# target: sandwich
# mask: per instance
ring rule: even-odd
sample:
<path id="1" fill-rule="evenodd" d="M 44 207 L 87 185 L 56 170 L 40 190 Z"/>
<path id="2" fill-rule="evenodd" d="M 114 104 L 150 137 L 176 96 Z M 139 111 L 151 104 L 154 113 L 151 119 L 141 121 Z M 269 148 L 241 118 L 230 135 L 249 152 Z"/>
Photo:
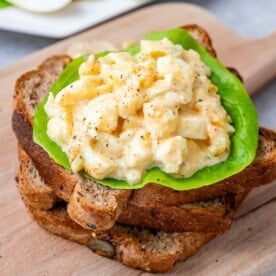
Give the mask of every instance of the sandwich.
<path id="1" fill-rule="evenodd" d="M 236 71 L 225 68 L 217 59 L 210 38 L 205 30 L 195 25 L 188 25 L 181 28 L 148 34 L 140 43 L 118 52 L 105 52 L 94 55 L 86 55 L 73 59 L 67 55 L 50 57 L 35 70 L 25 73 L 16 82 L 14 98 L 13 129 L 18 141 L 18 153 L 20 165 L 17 180 L 18 190 L 28 210 L 42 227 L 55 234 L 87 246 L 97 254 L 118 260 L 130 267 L 152 272 L 168 272 L 176 263 L 193 255 L 205 244 L 216 236 L 230 229 L 235 212 L 252 188 L 269 183 L 276 178 L 276 132 L 258 126 L 257 113 Z"/>

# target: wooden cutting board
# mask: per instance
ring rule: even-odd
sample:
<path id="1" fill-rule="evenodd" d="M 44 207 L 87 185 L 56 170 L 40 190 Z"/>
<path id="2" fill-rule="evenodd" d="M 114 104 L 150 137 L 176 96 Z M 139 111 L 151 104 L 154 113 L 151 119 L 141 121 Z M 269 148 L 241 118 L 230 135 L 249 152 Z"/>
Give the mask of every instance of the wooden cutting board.
<path id="1" fill-rule="evenodd" d="M 137 40 L 149 31 L 165 29 L 192 23 L 200 24 L 210 33 L 219 57 L 226 65 L 237 68 L 243 76 L 246 85 L 250 93 L 254 93 L 262 86 L 274 77 L 276 73 L 276 33 L 266 38 L 258 40 L 252 40 L 244 38 L 235 33 L 206 11 L 196 6 L 188 4 L 164 4 L 144 8 L 104 24 L 39 51 L 13 65 L 0 70 L 1 97 L 0 106 L 0 183 L 1 187 L 0 198 L 0 275 L 7 275 L 143 275 L 147 274 L 139 271 L 130 269 L 112 260 L 105 259 L 94 254 L 87 248 L 52 235 L 38 227 L 25 210 L 16 189 L 14 179 L 17 171 L 16 142 L 10 126 L 12 107 L 12 97 L 15 80 L 21 73 L 34 68 L 45 58 L 54 54 L 64 53 L 75 42 L 95 39 L 108 40 L 120 46 L 122 41 L 130 39 Z M 230 231 L 211 242 L 196 255 L 184 263 L 177 265 L 171 274 L 178 275 L 228 275 L 232 274 L 245 275 L 268 275 L 276 272 L 276 237 L 275 233 L 276 225 L 276 183 L 272 183 L 266 186 L 255 189 L 246 200 L 240 210 Z"/>

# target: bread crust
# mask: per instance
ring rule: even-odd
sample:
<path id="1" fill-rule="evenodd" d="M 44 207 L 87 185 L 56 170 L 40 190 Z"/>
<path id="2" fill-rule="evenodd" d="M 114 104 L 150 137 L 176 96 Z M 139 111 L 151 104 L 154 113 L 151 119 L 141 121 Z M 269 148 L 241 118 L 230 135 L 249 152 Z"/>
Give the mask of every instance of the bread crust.
<path id="1" fill-rule="evenodd" d="M 103 233 L 107 231 L 112 228 L 115 224 L 119 215 L 124 212 L 127 201 L 131 191 L 127 190 L 123 191 L 117 190 L 111 190 L 106 187 L 100 187 L 107 190 L 107 196 L 108 203 L 102 208 L 96 208 L 94 202 L 89 199 L 91 193 L 89 193 L 89 186 L 94 185 L 99 185 L 88 181 L 84 181 L 76 185 L 68 203 L 67 208 L 68 213 L 71 218 L 83 227 L 92 230 L 96 233 Z"/>
<path id="2" fill-rule="evenodd" d="M 139 226 L 157 230 L 161 229 L 166 232 L 198 232 L 222 234 L 223 233 L 230 229 L 233 217 L 237 208 L 246 196 L 248 192 L 244 192 L 240 194 L 233 194 L 217 199 L 225 203 L 217 210 L 210 210 L 207 206 L 201 207 L 194 204 L 185 204 L 181 206 L 167 206 L 163 204 L 156 204 L 149 206 L 144 205 L 140 206 L 131 200 L 128 203 L 126 207 L 117 220 L 119 224 Z"/>
<path id="3" fill-rule="evenodd" d="M 217 54 L 213 46 L 212 40 L 211 39 L 207 31 L 198 25 L 196 24 L 188 24 L 181 27 L 183 28 L 189 32 L 195 40 L 197 40 L 213 57 L 217 57 Z"/>
<path id="4" fill-rule="evenodd" d="M 17 187 L 21 196 L 28 205 L 34 208 L 44 210 L 49 210 L 55 205 L 58 200 L 58 198 L 52 190 L 48 185 L 44 183 L 29 156 L 22 150 L 20 146 L 18 148 L 18 155 L 20 162 L 19 168 L 19 172 L 17 178 L 20 182 L 25 184 L 20 185 L 19 186 L 17 182 Z M 24 183 L 27 181 L 29 183 Z M 33 174 L 33 177 L 30 176 Z"/>
<path id="5" fill-rule="evenodd" d="M 32 133 L 32 128 L 26 119 L 25 121 L 24 113 L 20 113 L 16 111 L 12 115 L 13 128 L 17 138 L 20 144 L 25 151 L 32 159 L 41 176 L 47 184 L 52 188 L 56 195 L 66 201 L 69 201 L 71 195 L 76 184 L 77 184 L 78 180 L 70 171 L 63 168 L 54 162 L 48 155 L 40 146 L 33 142 Z"/>

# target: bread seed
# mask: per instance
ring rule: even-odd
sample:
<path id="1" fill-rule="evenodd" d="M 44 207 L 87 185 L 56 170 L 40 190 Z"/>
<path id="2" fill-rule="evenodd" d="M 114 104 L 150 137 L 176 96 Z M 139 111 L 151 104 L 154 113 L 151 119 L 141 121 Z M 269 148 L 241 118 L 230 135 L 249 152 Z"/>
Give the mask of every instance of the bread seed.
<path id="1" fill-rule="evenodd" d="M 89 241 L 87 245 L 88 247 L 89 248 L 96 253 L 102 256 L 109 257 L 107 258 L 112 258 L 115 254 L 115 249 L 112 244 L 106 241 L 94 239 L 93 239 Z"/>
<path id="2" fill-rule="evenodd" d="M 93 230 L 97 229 L 96 228 L 96 225 L 88 223 L 87 222 L 87 227 L 88 227 Z"/>

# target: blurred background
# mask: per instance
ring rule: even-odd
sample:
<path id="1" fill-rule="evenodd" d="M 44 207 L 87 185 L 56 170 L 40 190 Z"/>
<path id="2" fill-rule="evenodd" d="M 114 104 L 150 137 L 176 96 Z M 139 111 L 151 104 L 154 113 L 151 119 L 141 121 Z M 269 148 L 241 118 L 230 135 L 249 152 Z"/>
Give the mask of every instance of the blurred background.
<path id="1" fill-rule="evenodd" d="M 13 63 L 19 59 L 35 51 L 62 39 L 62 32 L 68 36 L 70 28 L 80 31 L 84 29 L 122 13 L 126 12 L 141 5 L 154 5 L 159 3 L 172 2 L 186 2 L 199 5 L 213 13 L 225 23 L 238 33 L 253 38 L 263 37 L 276 30 L 276 0 L 230 0 L 226 1 L 220 0 L 197 0 L 175 1 L 116 0 L 93 0 L 87 1 L 81 0 L 75 1 L 68 6 L 51 16 L 52 22 L 59 22 L 59 26 L 64 25 L 64 28 L 57 35 L 49 35 L 51 32 L 51 26 L 47 27 L 47 21 L 43 22 L 46 24 L 43 35 L 21 33 L 22 29 L 28 29 L 28 24 L 32 27 L 30 33 L 36 33 L 35 29 L 40 26 L 33 26 L 31 17 L 45 16 L 38 14 L 33 14 L 18 9 L 7 7 L 1 8 L 1 4 L 5 7 L 5 0 L 0 0 L 0 64 L 0 68 Z M 254 99 L 256 105 L 260 116 L 260 123 L 269 127 L 276 128 L 276 82 L 275 80 L 264 88 Z M 94 23 L 89 16 L 86 22 L 84 18 L 78 18 L 76 13 L 75 19 L 70 18 L 73 9 L 79 5 L 98 5 L 97 18 L 94 18 Z M 40 2 L 47 2 L 50 7 L 53 1 L 55 9 L 60 8 L 56 5 L 66 5 L 71 0 L 49 0 Z M 28 13 L 30 18 L 26 18 L 25 24 L 15 22 Z M 49 7 L 32 5 L 30 8 L 45 9 Z M 76 26 L 66 24 L 66 20 L 71 23 L 75 20 L 76 24 Z M 14 2 L 20 4 L 21 0 L 9 0 Z"/>

